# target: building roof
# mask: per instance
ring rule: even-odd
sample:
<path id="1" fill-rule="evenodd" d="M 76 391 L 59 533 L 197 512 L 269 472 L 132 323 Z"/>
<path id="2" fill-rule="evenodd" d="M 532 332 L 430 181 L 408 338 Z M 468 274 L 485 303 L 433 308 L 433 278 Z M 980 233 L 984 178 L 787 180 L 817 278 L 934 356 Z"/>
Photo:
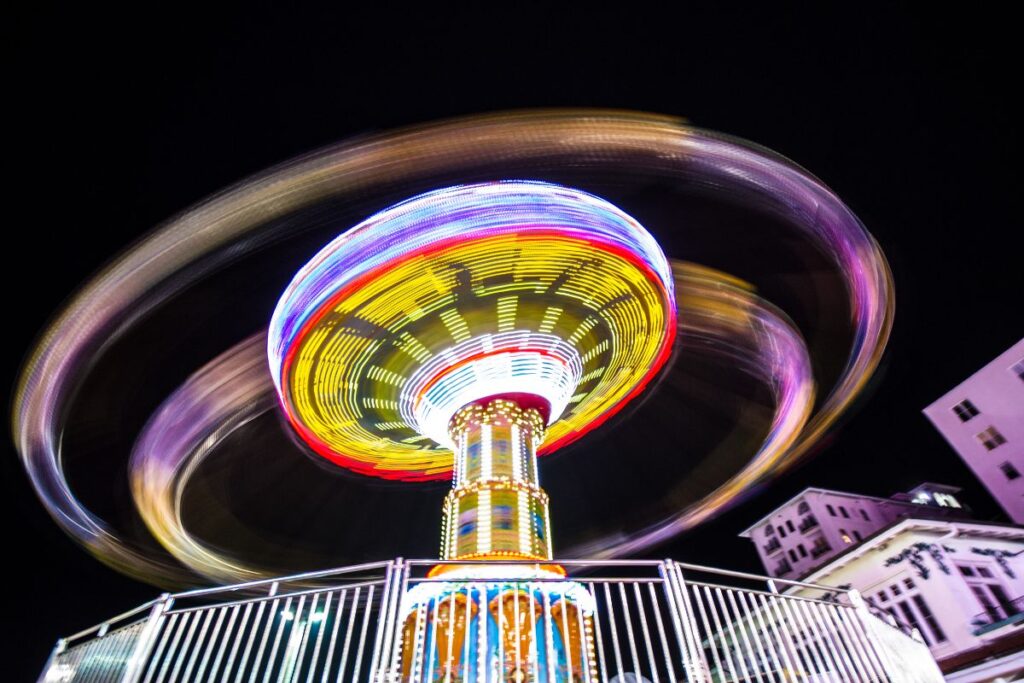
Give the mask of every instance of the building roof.
<path id="1" fill-rule="evenodd" d="M 890 504 L 906 504 L 910 501 L 890 498 L 883 498 L 870 495 L 832 490 L 815 487 L 808 487 L 771 511 L 739 534 L 737 536 L 749 538 L 752 534 L 753 530 L 768 522 L 771 517 L 809 493 L 819 493 L 863 500 L 865 499 Z M 914 491 L 926 486 L 942 487 L 941 490 L 956 488 L 943 485 L 926 483 L 915 486 Z"/>
<path id="2" fill-rule="evenodd" d="M 995 537 L 1024 541 L 1024 527 L 1012 524 L 910 517 L 897 520 L 858 543 L 852 545 L 821 566 L 811 570 L 798 579 L 803 583 L 821 583 L 825 577 L 884 542 L 891 540 L 907 532 L 926 529 L 957 532 L 957 535 L 972 535 L 978 537 Z"/>

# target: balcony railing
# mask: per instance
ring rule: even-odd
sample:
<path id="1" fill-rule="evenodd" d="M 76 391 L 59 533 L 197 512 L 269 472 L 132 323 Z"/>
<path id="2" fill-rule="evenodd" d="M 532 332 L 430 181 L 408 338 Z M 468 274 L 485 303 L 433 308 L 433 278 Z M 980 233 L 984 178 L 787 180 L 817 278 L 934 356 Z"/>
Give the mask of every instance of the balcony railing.
<path id="1" fill-rule="evenodd" d="M 769 542 L 765 544 L 764 549 L 765 553 L 770 554 L 780 549 L 781 548 L 781 544 L 778 538 L 772 538 Z"/>
<path id="2" fill-rule="evenodd" d="M 832 550 L 831 546 L 826 544 L 821 545 L 816 545 L 811 548 L 810 553 L 813 558 L 817 558 Z"/>
<path id="3" fill-rule="evenodd" d="M 974 635 L 979 635 L 1009 625 L 1024 622 L 1024 595 L 1004 604 L 994 605 L 985 611 L 975 616 L 970 624 L 975 627 Z"/>
<path id="4" fill-rule="evenodd" d="M 703 683 L 852 681 L 937 683 L 943 679 L 926 646 L 872 616 L 857 592 L 667 561 L 558 561 L 568 574 L 565 579 L 530 563 L 406 561 L 398 560 L 166 596 L 59 642 L 40 680 L 69 683 L 163 683 L 183 681 L 324 681 L 484 683 L 627 682 Z M 780 594 L 777 587 L 798 587 L 823 599 Z M 440 564 L 453 573 L 429 572 Z"/>
<path id="5" fill-rule="evenodd" d="M 819 526 L 819 523 L 815 516 L 809 514 L 807 517 L 803 518 L 798 526 L 798 528 L 801 533 L 805 533 Z"/>

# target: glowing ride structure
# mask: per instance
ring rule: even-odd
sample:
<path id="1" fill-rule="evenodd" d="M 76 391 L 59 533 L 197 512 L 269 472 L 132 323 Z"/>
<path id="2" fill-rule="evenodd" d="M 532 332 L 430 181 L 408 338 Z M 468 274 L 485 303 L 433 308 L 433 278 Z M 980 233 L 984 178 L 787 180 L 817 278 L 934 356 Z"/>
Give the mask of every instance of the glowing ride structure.
<path id="1" fill-rule="evenodd" d="M 403 597 L 403 676 L 407 678 L 421 650 L 444 650 L 451 642 L 418 642 L 419 620 L 449 618 L 440 631 L 453 641 L 455 655 L 431 657 L 439 669 L 429 677 L 462 673 L 524 681 L 531 662 L 540 661 L 544 681 L 584 677 L 584 662 L 593 663 L 593 600 L 581 585 L 562 580 L 525 591 L 522 580 L 558 580 L 565 572 L 553 563 L 548 497 L 539 485 L 536 456 L 576 440 L 625 406 L 658 373 L 671 351 L 677 325 L 673 281 L 667 259 L 648 232 L 633 218 L 593 195 L 549 183 L 510 181 L 455 187 L 423 194 L 380 212 L 326 246 L 294 278 L 275 309 L 268 337 L 268 357 L 282 407 L 299 435 L 323 457 L 364 474 L 411 481 L 455 475 L 444 504 L 441 561 L 537 560 L 537 564 L 438 565 L 432 573 L 446 580 L 422 584 Z M 488 581 L 467 592 L 465 580 L 506 575 L 510 583 Z M 517 642 L 486 637 L 492 620 L 503 622 L 492 629 Z M 453 621 L 456 614 L 490 614 L 490 619 Z M 558 646 L 537 648 L 546 636 Z"/>

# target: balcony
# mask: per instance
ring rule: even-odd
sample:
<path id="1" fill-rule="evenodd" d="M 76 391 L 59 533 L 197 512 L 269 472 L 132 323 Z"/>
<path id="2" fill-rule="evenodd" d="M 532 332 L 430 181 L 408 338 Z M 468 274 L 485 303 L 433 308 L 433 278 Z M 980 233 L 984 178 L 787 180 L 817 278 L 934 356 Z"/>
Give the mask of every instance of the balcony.
<path id="1" fill-rule="evenodd" d="M 810 551 L 811 556 L 816 559 L 827 553 L 832 550 L 831 546 L 826 543 L 824 544 L 818 544 L 812 547 Z"/>
<path id="2" fill-rule="evenodd" d="M 792 566 L 787 560 L 783 560 L 774 568 L 773 572 L 775 576 L 784 576 L 792 571 Z"/>
<path id="3" fill-rule="evenodd" d="M 396 560 L 167 595 L 58 642 L 40 680 L 67 683 L 128 683 L 178 681 L 338 681 L 368 683 L 476 682 L 587 683 L 634 680 L 715 683 L 722 681 L 875 681 L 938 683 L 944 679 L 925 645 L 874 617 L 857 594 L 833 588 L 667 561 L 558 561 L 565 578 L 551 565 L 521 562 L 449 562 Z M 778 587 L 800 589 L 802 597 L 777 593 Z"/>
<path id="4" fill-rule="evenodd" d="M 799 531 L 802 533 L 806 533 L 809 531 L 818 527 L 819 523 L 815 516 L 809 515 L 802 519 L 798 527 Z"/>
<path id="5" fill-rule="evenodd" d="M 772 554 L 777 551 L 781 548 L 781 544 L 778 538 L 776 537 L 771 539 L 770 539 L 768 543 L 764 545 L 764 552 L 767 554 Z"/>
<path id="6" fill-rule="evenodd" d="M 977 615 L 972 619 L 971 624 L 975 629 L 972 634 L 979 636 L 985 633 L 996 630 L 1005 626 L 1024 623 L 1024 596 L 1020 596 L 1011 601 L 1004 604 L 994 605 L 985 611 Z"/>

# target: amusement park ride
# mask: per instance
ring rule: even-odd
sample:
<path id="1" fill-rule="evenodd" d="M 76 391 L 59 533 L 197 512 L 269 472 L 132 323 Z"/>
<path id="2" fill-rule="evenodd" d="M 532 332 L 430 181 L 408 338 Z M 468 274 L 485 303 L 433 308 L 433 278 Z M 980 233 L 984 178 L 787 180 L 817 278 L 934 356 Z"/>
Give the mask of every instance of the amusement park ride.
<path id="1" fill-rule="evenodd" d="M 758 481 L 797 460 L 842 412 L 876 366 L 891 323 L 891 281 L 881 251 L 856 219 L 821 182 L 769 152 L 661 117 L 607 112 L 541 112 L 447 122 L 335 148 L 253 179 L 173 220 L 97 276 L 54 323 L 29 362 L 16 398 L 16 435 L 27 472 L 55 519 L 102 560 L 130 574 L 164 585 L 209 582 L 226 586 L 179 592 L 58 643 L 42 681 L 143 681 L 202 680 L 544 681 L 939 680 L 925 647 L 872 616 L 857 594 L 820 586 L 821 600 L 789 598 L 770 580 L 762 591 L 692 579 L 717 570 L 672 562 L 613 560 L 658 543 L 710 516 Z M 153 284 L 185 277 L 186 265 L 246 244 L 238 240 L 276 216 L 390 183 L 424 188 L 348 227 L 306 261 L 280 297 L 266 333 L 209 363 L 165 402 L 138 439 L 128 466 L 137 512 L 163 548 L 161 554 L 126 539 L 77 501 L 62 470 L 59 442 L 61 408 L 73 401 L 76 376 L 126 324 Z M 733 355 L 750 348 L 777 403 L 764 442 L 740 471 L 689 509 L 669 511 L 657 524 L 599 548 L 600 560 L 555 560 L 547 492 L 541 487 L 537 459 L 584 438 L 641 396 L 669 366 L 676 344 L 690 340 Z M 403 482 L 453 481 L 442 505 L 439 561 L 398 560 L 275 578 L 253 558 L 233 558 L 190 534 L 180 507 L 189 478 L 220 438 L 250 418 L 255 407 L 279 412 L 312 454 L 359 476 Z M 697 183 L 783 217 L 832 259 L 848 290 L 853 339 L 843 374 L 817 401 L 807 348 L 785 317 L 723 273 L 670 261 L 646 228 L 619 206 L 569 183 L 535 179 L 528 169 L 602 167 L 616 163 Z M 481 180 L 479 166 L 497 159 L 508 173 Z M 718 578 L 757 579 L 732 572 L 717 572 Z"/>

